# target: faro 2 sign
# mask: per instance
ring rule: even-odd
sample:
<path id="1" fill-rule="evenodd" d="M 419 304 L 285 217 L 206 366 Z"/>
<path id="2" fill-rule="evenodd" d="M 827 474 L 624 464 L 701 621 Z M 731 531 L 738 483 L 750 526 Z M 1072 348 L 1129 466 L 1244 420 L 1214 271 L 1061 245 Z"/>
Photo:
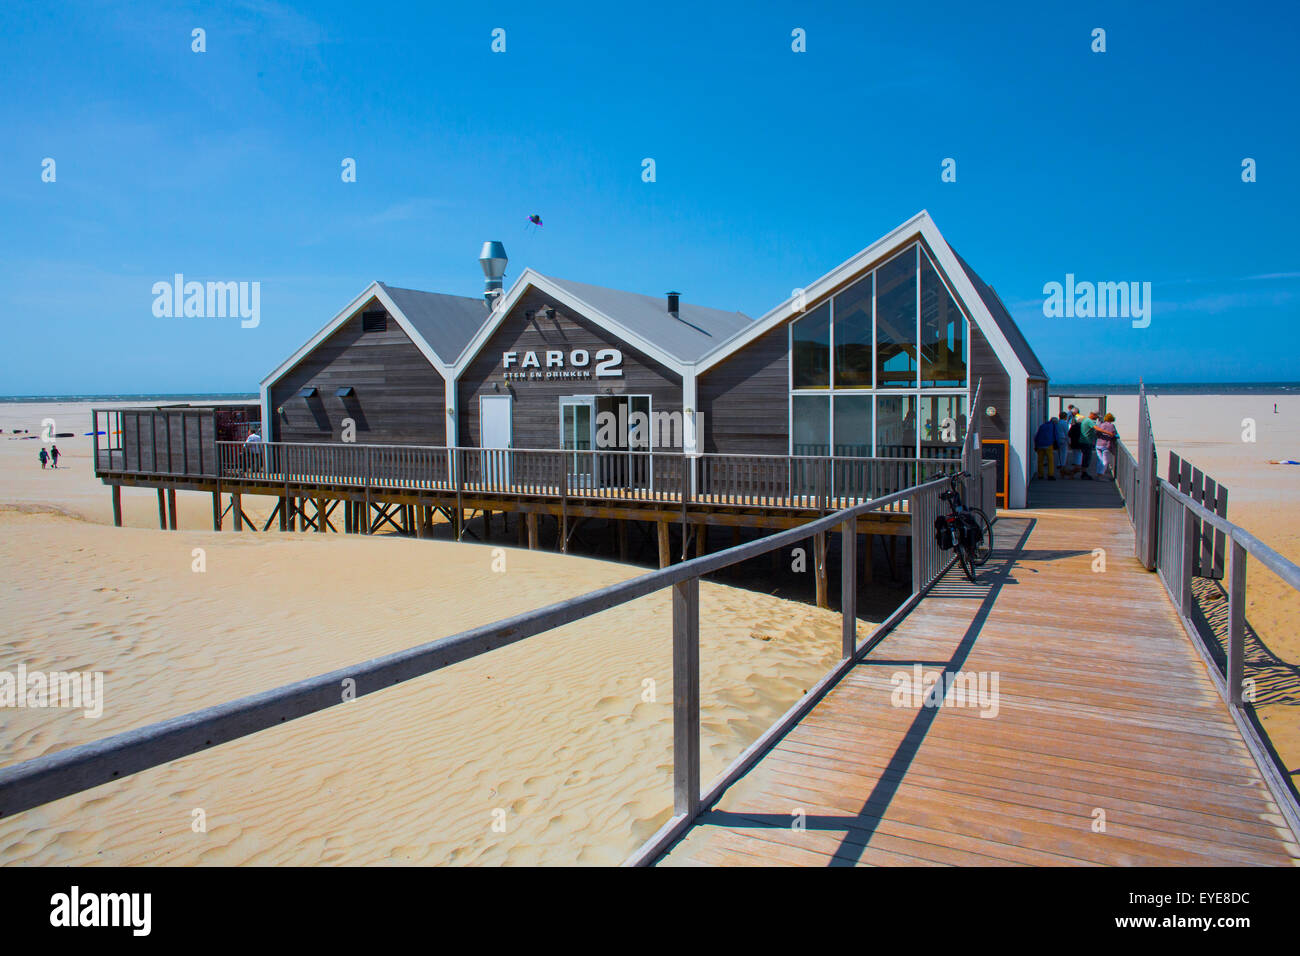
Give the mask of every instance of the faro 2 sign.
<path id="1" fill-rule="evenodd" d="M 503 352 L 502 366 L 506 380 L 565 380 L 607 377 L 621 377 L 623 356 L 619 349 L 605 348 L 596 351 L 594 356 L 586 349 L 575 349 L 566 353 L 562 350 L 528 351 L 522 353 L 515 351 Z"/>

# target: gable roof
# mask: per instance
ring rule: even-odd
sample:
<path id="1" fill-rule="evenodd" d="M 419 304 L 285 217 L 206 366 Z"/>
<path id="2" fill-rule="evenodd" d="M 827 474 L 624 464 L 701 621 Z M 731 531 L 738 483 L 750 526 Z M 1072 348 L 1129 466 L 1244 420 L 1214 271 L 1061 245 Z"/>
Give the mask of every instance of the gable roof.
<path id="1" fill-rule="evenodd" d="M 492 316 L 483 300 L 391 287 L 376 281 L 368 286 L 294 353 L 263 379 L 261 385 L 264 391 L 290 371 L 372 300 L 382 305 L 428 361 L 446 377 L 466 344 Z"/>
<path id="2" fill-rule="evenodd" d="M 453 364 L 474 335 L 489 320 L 490 312 L 483 299 L 406 289 L 379 282 L 379 286 L 423 340 L 445 365 Z"/>
<path id="3" fill-rule="evenodd" d="M 958 262 L 1025 369 L 1028 378 L 1048 378 L 1047 373 L 1026 339 L 995 290 L 981 279 L 959 253 L 949 245 Z"/>
<path id="4" fill-rule="evenodd" d="M 666 297 L 655 297 L 552 277 L 545 278 L 600 313 L 651 342 L 683 363 L 692 363 L 753 322 L 743 313 L 700 306 L 684 300 L 680 301 L 678 318 L 668 313 Z"/>
<path id="5" fill-rule="evenodd" d="M 500 296 L 488 322 L 476 334 L 455 365 L 454 373 L 457 377 L 465 370 L 529 289 L 535 289 L 571 310 L 595 322 L 620 340 L 680 375 L 686 375 L 695 362 L 754 323 L 747 315 L 681 303 L 678 319 L 668 313 L 665 299 L 548 277 L 527 267 L 506 293 Z"/>
<path id="6" fill-rule="evenodd" d="M 924 240 L 942 274 L 947 278 L 950 289 L 988 340 L 999 359 L 1008 370 L 1019 368 L 1029 377 L 1047 377 L 1040 364 L 1000 300 L 959 258 L 941 234 L 927 211 L 923 210 L 805 288 L 801 299 L 792 296 L 700 359 L 696 372 L 704 373 L 765 333 L 803 313 L 800 302 L 813 303 L 886 259 L 899 249 L 919 239 Z M 1012 337 L 1023 345 L 1019 350 L 1012 345 Z M 994 311 L 1003 313 L 995 319 Z"/>

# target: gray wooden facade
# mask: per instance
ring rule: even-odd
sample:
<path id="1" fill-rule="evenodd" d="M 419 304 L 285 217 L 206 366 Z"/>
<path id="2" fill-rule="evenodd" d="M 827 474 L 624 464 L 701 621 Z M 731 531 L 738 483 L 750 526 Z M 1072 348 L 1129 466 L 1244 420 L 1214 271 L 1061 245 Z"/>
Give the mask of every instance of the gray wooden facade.
<path id="1" fill-rule="evenodd" d="M 400 326 L 376 300 L 368 302 L 269 389 L 271 427 L 265 437 L 269 440 L 301 442 L 340 442 L 345 418 L 355 422 L 355 439 L 358 443 L 444 445 L 446 441 L 445 379 Z M 381 331 L 364 331 L 363 315 L 383 312 L 385 328 Z M 304 398 L 300 393 L 304 387 L 316 387 L 316 395 Z M 352 395 L 338 396 L 337 390 L 351 388 Z"/>
<path id="2" fill-rule="evenodd" d="M 588 319 L 534 289 L 522 295 L 458 381 L 459 445 L 476 447 L 480 442 L 480 398 L 485 395 L 512 394 L 512 447 L 552 449 L 560 447 L 560 398 L 579 395 L 650 395 L 653 413 L 682 411 L 682 377 L 626 344 Z M 575 350 L 585 350 L 592 359 L 603 348 L 618 349 L 622 354 L 619 376 L 595 377 L 593 360 L 583 370 L 592 377 L 507 379 L 502 354 L 513 351 L 519 356 L 531 351 L 543 356 L 548 351 L 562 351 L 566 358 L 565 371 L 574 371 L 566 359 Z M 547 368 L 538 370 L 545 377 Z"/>

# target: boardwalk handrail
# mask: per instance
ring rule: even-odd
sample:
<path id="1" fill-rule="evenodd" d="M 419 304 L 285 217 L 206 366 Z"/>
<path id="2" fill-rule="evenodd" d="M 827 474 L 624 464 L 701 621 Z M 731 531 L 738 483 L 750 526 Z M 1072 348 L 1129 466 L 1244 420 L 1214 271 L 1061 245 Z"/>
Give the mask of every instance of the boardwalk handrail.
<path id="1" fill-rule="evenodd" d="M 1272 758 L 1254 723 L 1245 717 L 1244 683 L 1246 586 L 1248 554 L 1300 594 L 1300 568 L 1254 535 L 1222 515 L 1215 513 L 1157 474 L 1157 459 L 1144 387 L 1139 390 L 1139 451 L 1136 455 L 1117 441 L 1116 480 L 1135 530 L 1135 553 L 1149 569 L 1157 572 L 1191 640 L 1204 659 L 1209 672 L 1295 835 L 1300 839 L 1300 804 Z M 1195 555 L 1202 542 L 1198 521 L 1224 533 L 1231 544 L 1227 591 L 1229 608 L 1225 674 L 1221 674 L 1193 621 L 1193 581 L 1197 569 Z"/>
<path id="2" fill-rule="evenodd" d="M 664 568 L 564 601 L 351 666 L 15 764 L 0 769 L 0 819 L 326 709 L 591 616 L 669 587 L 673 589 L 673 652 L 674 816 L 639 853 L 674 837 L 700 811 L 699 617 L 698 589 L 701 576 L 810 538 L 840 531 L 843 541 L 842 656 L 839 664 L 817 687 L 837 678 L 854 660 L 869 651 L 952 563 L 943 560 L 929 525 L 947 481 L 946 476 L 844 509 L 783 532 Z M 860 645 L 857 639 L 856 596 L 856 519 L 906 499 L 911 518 L 914 578 L 911 597 Z M 738 774 L 752 747 L 723 774 Z M 803 700 L 815 699 L 811 690 Z"/>

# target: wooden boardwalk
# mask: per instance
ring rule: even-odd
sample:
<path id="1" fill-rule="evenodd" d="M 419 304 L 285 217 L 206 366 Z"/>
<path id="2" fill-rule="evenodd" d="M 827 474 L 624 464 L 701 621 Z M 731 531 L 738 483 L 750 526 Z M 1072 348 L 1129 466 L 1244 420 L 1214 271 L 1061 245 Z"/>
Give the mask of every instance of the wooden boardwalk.
<path id="1" fill-rule="evenodd" d="M 840 682 L 660 858 L 659 865 L 1299 865 L 1300 849 L 1158 580 L 1133 558 L 1133 533 L 1113 483 L 1035 482 L 1028 511 L 1009 513 L 997 525 L 996 552 L 973 586 L 954 568 L 872 653 Z M 931 707 L 891 703 L 902 674 L 910 679 L 919 663 L 923 673 L 984 674 L 989 692 L 997 675 L 996 712 L 989 697 Z M 1105 572 L 1094 572 L 1094 549 L 1105 549 Z"/>

